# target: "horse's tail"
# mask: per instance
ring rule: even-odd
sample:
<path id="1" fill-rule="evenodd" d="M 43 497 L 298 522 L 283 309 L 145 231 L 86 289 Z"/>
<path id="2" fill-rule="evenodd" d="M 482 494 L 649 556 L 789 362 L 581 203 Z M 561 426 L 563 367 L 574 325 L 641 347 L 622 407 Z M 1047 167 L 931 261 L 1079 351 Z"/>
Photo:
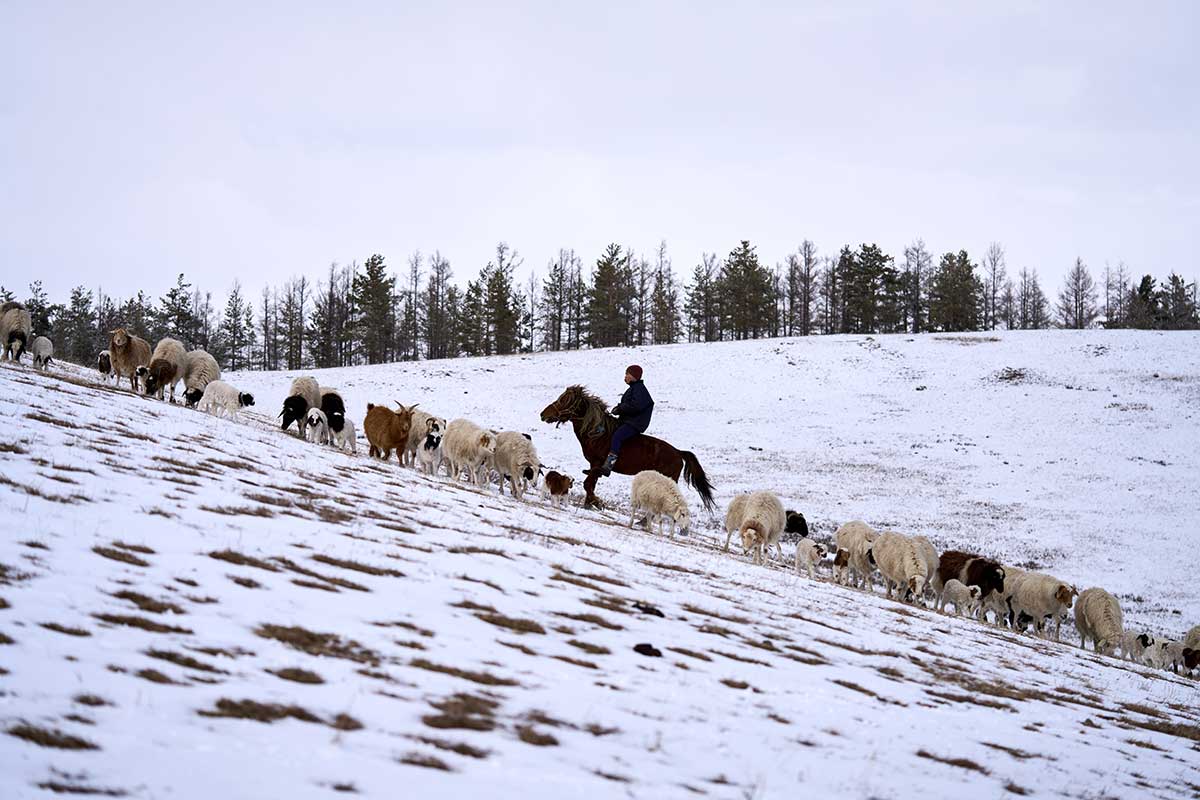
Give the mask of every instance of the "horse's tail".
<path id="1" fill-rule="evenodd" d="M 683 476 L 685 481 L 697 491 L 701 498 L 704 508 L 711 513 L 715 510 L 715 503 L 712 496 L 713 488 L 695 454 L 689 451 L 679 451 L 684 463 Z"/>

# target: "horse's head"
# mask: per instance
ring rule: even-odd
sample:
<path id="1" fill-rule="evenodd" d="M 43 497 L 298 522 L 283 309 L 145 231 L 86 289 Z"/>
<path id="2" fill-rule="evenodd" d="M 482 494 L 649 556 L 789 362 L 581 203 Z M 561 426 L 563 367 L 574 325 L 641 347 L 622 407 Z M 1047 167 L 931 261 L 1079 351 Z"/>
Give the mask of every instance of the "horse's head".
<path id="1" fill-rule="evenodd" d="M 576 386 L 570 386 L 562 393 L 559 398 L 547 406 L 541 413 L 541 420 L 546 423 L 560 424 L 582 417 L 583 413 L 582 405 L 583 393 L 582 387 Z"/>

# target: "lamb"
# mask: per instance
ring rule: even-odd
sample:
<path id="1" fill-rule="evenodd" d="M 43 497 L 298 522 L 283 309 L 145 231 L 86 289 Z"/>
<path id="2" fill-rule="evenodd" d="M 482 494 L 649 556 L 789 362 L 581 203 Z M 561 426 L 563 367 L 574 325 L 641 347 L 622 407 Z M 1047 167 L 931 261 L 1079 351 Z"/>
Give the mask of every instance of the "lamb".
<path id="1" fill-rule="evenodd" d="M 941 554 L 938 568 L 932 580 L 934 593 L 940 595 L 944 589 L 944 584 L 951 579 L 956 579 L 967 586 L 977 586 L 981 589 L 980 599 L 985 602 L 991 593 L 1003 593 L 1005 586 L 1005 569 L 996 561 L 974 554 L 958 551 L 946 551 Z"/>
<path id="2" fill-rule="evenodd" d="M 955 607 L 955 615 L 961 615 L 965 612 L 969 616 L 974 616 L 977 612 L 980 605 L 981 591 L 979 586 L 968 586 L 953 578 L 946 582 L 937 602 L 937 611 L 943 611 L 946 603 L 953 603 Z"/>
<path id="3" fill-rule="evenodd" d="M 414 467 L 420 462 L 427 467 L 432 461 L 433 471 L 429 474 L 435 474 L 441 463 L 442 458 L 441 445 L 447 426 L 446 420 L 423 410 L 414 411 L 407 447 L 403 454 L 402 463 Z M 431 450 L 435 451 L 422 458 L 422 450 Z"/>
<path id="4" fill-rule="evenodd" d="M 54 350 L 53 344 L 49 338 L 44 336 L 38 336 L 33 342 L 30 349 L 33 356 L 33 363 L 36 368 L 44 370 L 52 360 Z"/>
<path id="5" fill-rule="evenodd" d="M 449 422 L 443 442 L 444 455 L 449 461 L 450 476 L 457 482 L 461 479 L 461 473 L 464 468 L 469 470 L 471 483 L 482 485 L 483 481 L 479 473 L 490 466 L 494 459 L 496 447 L 496 435 L 482 429 L 469 420 L 459 418 Z"/>
<path id="6" fill-rule="evenodd" d="M 32 322 L 30 313 L 21 302 L 9 301 L 0 306 L 0 343 L 3 347 L 3 358 L 20 362 L 21 357 L 32 334 Z"/>
<path id="7" fill-rule="evenodd" d="M 159 341 L 151 357 L 145 383 L 145 390 L 148 395 L 156 395 L 159 400 L 163 400 L 166 388 L 170 387 L 170 402 L 175 403 L 175 386 L 183 377 L 187 353 L 182 343 L 175 339 L 167 337 Z"/>
<path id="8" fill-rule="evenodd" d="M 324 412 L 319 408 L 310 408 L 305 420 L 305 437 L 307 441 L 318 444 L 330 444 L 329 422 Z"/>
<path id="9" fill-rule="evenodd" d="M 221 380 L 214 380 L 207 385 L 198 404 L 199 411 L 216 415 L 238 418 L 242 408 L 254 405 L 254 399 L 252 394 L 239 392 L 230 384 Z"/>
<path id="10" fill-rule="evenodd" d="M 297 423 L 298 434 L 300 438 L 305 439 L 307 413 L 310 408 L 319 407 L 321 399 L 320 388 L 316 379 L 310 376 L 304 376 L 293 379 L 288 395 L 283 404 L 283 408 L 279 416 L 282 420 L 281 429 L 286 430 L 293 421 Z"/>
<path id="11" fill-rule="evenodd" d="M 221 374 L 220 368 L 214 357 L 204 350 L 198 349 L 186 353 L 184 361 L 182 376 L 184 384 L 184 397 L 186 407 L 192 407 L 197 405 L 209 383 L 220 378 Z"/>
<path id="12" fill-rule="evenodd" d="M 845 549 L 837 549 L 835 555 L 833 562 L 833 580 L 840 585 L 846 585 L 850 580 L 850 557 L 849 550 Z"/>
<path id="13" fill-rule="evenodd" d="M 1164 640 L 1158 642 L 1152 650 L 1153 656 L 1149 659 L 1156 668 L 1169 669 L 1174 672 L 1179 672 L 1181 667 L 1186 666 L 1184 662 L 1184 651 L 1191 653 L 1196 652 L 1188 648 L 1183 641 Z"/>
<path id="14" fill-rule="evenodd" d="M 850 579 L 850 584 L 860 588 L 865 583 L 869 591 L 873 593 L 872 566 L 868 559 L 868 552 L 870 545 L 879 535 L 868 524 L 860 520 L 855 520 L 846 523 L 839 527 L 835 534 L 835 541 L 838 551 L 845 550 L 847 563 L 842 573 Z"/>
<path id="15" fill-rule="evenodd" d="M 797 544 L 795 555 L 795 572 L 800 575 L 802 566 L 807 570 L 809 579 L 816 579 L 816 567 L 826 556 L 825 545 L 819 544 L 804 536 Z"/>
<path id="16" fill-rule="evenodd" d="M 1109 593 L 1098 586 L 1081 591 L 1075 604 L 1075 623 L 1081 637 L 1081 648 L 1085 648 L 1088 638 L 1092 639 L 1095 651 L 1110 656 L 1114 648 L 1120 643 L 1123 633 L 1122 614 L 1118 601 Z"/>
<path id="17" fill-rule="evenodd" d="M 895 585 L 900 599 L 907 600 L 910 595 L 915 599 L 922 596 L 928 576 L 926 564 L 914 543 L 907 537 L 893 531 L 884 531 L 870 545 L 867 552 L 868 560 L 877 566 L 884 579 L 888 598 L 892 596 L 893 585 Z"/>
<path id="18" fill-rule="evenodd" d="M 327 420 L 329 430 L 333 432 L 340 432 L 345 422 L 345 407 L 343 399 L 336 389 L 322 387 L 320 391 L 320 407 Z"/>
<path id="19" fill-rule="evenodd" d="M 1119 643 L 1122 659 L 1141 664 L 1146 664 L 1149 653 L 1157 645 L 1157 640 L 1147 633 L 1138 633 L 1134 631 L 1125 631 L 1122 635 Z"/>
<path id="20" fill-rule="evenodd" d="M 509 481 L 513 497 L 523 498 L 525 492 L 536 480 L 540 463 L 536 450 L 530 438 L 521 433 L 513 431 L 502 431 L 496 437 L 494 464 L 499 474 L 499 491 L 502 496 L 505 479 Z"/>
<path id="21" fill-rule="evenodd" d="M 647 531 L 654 518 L 658 520 L 660 537 L 665 523 L 669 520 L 670 524 L 669 538 L 673 538 L 677 524 L 682 534 L 687 535 L 690 525 L 690 512 L 677 482 L 655 470 L 644 470 L 635 475 L 632 483 L 630 527 L 632 528 L 638 511 L 643 509 L 648 513 L 645 522 Z M 500 462 L 500 452 L 498 448 L 496 461 Z"/>
<path id="22" fill-rule="evenodd" d="M 1055 625 L 1055 640 L 1059 639 L 1062 621 L 1079 593 L 1075 588 L 1049 575 L 1028 571 L 1011 582 L 1006 579 L 1004 589 L 1008 595 L 1007 601 L 1010 611 L 1010 619 L 1018 629 L 1023 629 L 1027 620 L 1032 621 L 1038 634 L 1044 632 L 1047 619 L 1053 618 Z"/>
<path id="23" fill-rule="evenodd" d="M 98 354 L 97 363 L 97 368 L 106 383 L 109 377 L 113 375 L 112 365 L 109 350 L 103 350 Z"/>
<path id="24" fill-rule="evenodd" d="M 782 559 L 782 552 L 779 541 L 786 523 L 786 512 L 778 497 L 770 491 L 761 491 L 750 494 L 743 494 L 734 499 L 727 510 L 725 524 L 727 535 L 725 546 L 726 552 L 733 531 L 738 530 L 741 536 L 744 551 L 753 551 L 755 564 L 763 564 L 763 551 L 774 545 Z"/>
<path id="25" fill-rule="evenodd" d="M 393 450 L 397 452 L 397 462 L 401 461 L 401 452 L 406 447 L 411 426 L 413 412 L 417 405 L 406 407 L 399 403 L 399 411 L 368 403 L 366 416 L 364 420 L 364 431 L 369 444 L 369 455 L 381 457 L 385 461 L 389 459 Z"/>
<path id="26" fill-rule="evenodd" d="M 342 430 L 331 433 L 331 443 L 340 450 L 344 452 L 348 451 L 353 455 L 357 455 L 356 433 L 354 423 L 348 418 L 344 418 Z"/>
<path id="27" fill-rule="evenodd" d="M 125 328 L 118 328 L 110 333 L 108 353 L 111 368 L 118 385 L 122 377 L 128 377 L 131 391 L 139 391 L 139 386 L 137 373 L 138 369 L 149 365 L 151 358 L 151 350 L 147 341 L 129 333 Z"/>
<path id="28" fill-rule="evenodd" d="M 573 478 L 562 474 L 554 470 L 545 473 L 542 489 L 543 500 L 548 497 L 552 505 L 565 505 L 574 482 Z"/>

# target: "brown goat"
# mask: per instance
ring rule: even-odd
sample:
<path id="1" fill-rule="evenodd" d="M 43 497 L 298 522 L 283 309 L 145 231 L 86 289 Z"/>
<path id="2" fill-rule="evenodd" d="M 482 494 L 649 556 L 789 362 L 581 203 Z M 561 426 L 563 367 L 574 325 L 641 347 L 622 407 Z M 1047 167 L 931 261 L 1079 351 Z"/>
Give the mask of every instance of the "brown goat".
<path id="1" fill-rule="evenodd" d="M 121 377 L 129 377 L 131 391 L 137 391 L 137 368 L 150 365 L 151 357 L 151 349 L 148 342 L 130 333 L 124 328 L 118 328 L 110 333 L 109 350 L 110 366 L 119 386 Z"/>
<path id="2" fill-rule="evenodd" d="M 407 446 L 412 420 L 412 414 L 418 404 L 408 407 L 398 403 L 399 411 L 394 412 L 385 407 L 368 403 L 366 416 L 363 425 L 363 429 L 370 446 L 369 451 L 370 456 L 379 456 L 386 461 L 394 449 L 397 454 L 397 460 L 402 462 L 402 454 Z"/>

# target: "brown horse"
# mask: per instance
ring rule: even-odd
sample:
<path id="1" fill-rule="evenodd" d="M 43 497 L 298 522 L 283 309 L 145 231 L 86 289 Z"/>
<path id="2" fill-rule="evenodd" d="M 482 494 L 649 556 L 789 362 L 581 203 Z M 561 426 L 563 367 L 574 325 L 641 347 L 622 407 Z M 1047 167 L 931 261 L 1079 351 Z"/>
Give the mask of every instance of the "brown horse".
<path id="1" fill-rule="evenodd" d="M 612 436 L 620 422 L 608 412 L 605 403 L 581 385 L 567 387 L 560 397 L 541 412 L 542 422 L 558 424 L 571 422 L 582 451 L 590 466 L 584 473 L 587 477 L 584 486 L 586 493 L 585 506 L 599 507 L 600 502 L 593 492 L 609 450 Z M 679 450 L 663 440 L 639 433 L 626 441 L 614 466 L 616 472 L 631 475 L 651 468 L 678 482 L 681 473 L 686 482 L 698 492 L 705 508 L 711 512 L 715 506 L 712 496 L 712 486 L 693 452 Z"/>

